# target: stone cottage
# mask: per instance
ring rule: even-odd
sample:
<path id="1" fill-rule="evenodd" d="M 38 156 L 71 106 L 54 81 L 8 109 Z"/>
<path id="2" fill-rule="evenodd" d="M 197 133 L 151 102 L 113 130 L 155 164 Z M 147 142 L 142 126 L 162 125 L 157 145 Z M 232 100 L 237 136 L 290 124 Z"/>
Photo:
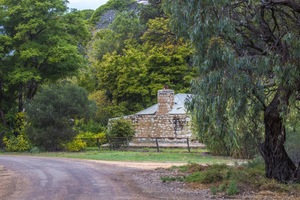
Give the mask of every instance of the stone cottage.
<path id="1" fill-rule="evenodd" d="M 136 134 L 134 135 L 137 137 L 154 137 L 177 138 L 190 138 L 192 134 L 190 118 L 185 109 L 184 104 L 186 100 L 190 95 L 188 94 L 174 94 L 174 90 L 168 89 L 164 89 L 157 92 L 157 101 L 158 103 L 152 106 L 133 115 L 125 116 L 125 119 L 129 119 L 135 127 Z"/>

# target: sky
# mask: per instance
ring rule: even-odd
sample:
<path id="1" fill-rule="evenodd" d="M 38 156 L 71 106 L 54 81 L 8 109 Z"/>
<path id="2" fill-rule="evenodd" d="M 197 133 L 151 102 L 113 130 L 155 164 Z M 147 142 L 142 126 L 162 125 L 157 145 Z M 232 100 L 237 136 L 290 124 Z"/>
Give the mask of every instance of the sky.
<path id="1" fill-rule="evenodd" d="M 71 8 L 75 8 L 79 10 L 90 9 L 96 10 L 99 7 L 109 1 L 107 0 L 69 0 L 69 4 L 68 7 Z"/>

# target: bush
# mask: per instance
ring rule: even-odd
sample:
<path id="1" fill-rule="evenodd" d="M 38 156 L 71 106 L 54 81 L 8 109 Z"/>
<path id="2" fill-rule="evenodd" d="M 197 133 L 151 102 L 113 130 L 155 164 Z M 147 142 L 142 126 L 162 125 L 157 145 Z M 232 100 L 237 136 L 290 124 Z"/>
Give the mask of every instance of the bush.
<path id="1" fill-rule="evenodd" d="M 6 151 L 14 152 L 18 152 L 30 150 L 31 146 L 31 145 L 27 136 L 24 132 L 25 128 L 25 113 L 23 112 L 18 112 L 20 113 L 13 114 L 11 118 L 12 125 L 13 129 L 9 130 L 3 131 L 3 135 L 2 140 L 4 147 Z M 3 129 L 1 130 L 5 130 L 6 129 Z"/>
<path id="2" fill-rule="evenodd" d="M 239 193 L 239 191 L 236 181 L 230 181 L 228 185 L 226 190 L 226 194 L 230 196 L 235 195 Z"/>
<path id="3" fill-rule="evenodd" d="M 43 150 L 35 146 L 31 148 L 29 152 L 32 153 L 39 153 L 43 151 Z"/>
<path id="4" fill-rule="evenodd" d="M 86 146 L 86 142 L 85 142 L 81 139 L 75 138 L 74 140 L 63 145 L 65 149 L 66 150 L 72 152 L 78 152 L 84 150 L 84 149 Z"/>
<path id="5" fill-rule="evenodd" d="M 78 119 L 75 120 L 75 129 L 80 133 L 88 132 L 94 134 L 102 132 L 104 132 L 106 129 L 107 128 L 93 118 L 87 121 L 83 119 L 80 120 Z"/>
<path id="6" fill-rule="evenodd" d="M 199 182 L 205 184 L 215 183 L 220 181 L 228 179 L 229 177 L 230 170 L 228 166 L 226 165 L 212 165 L 210 166 L 209 166 L 205 169 L 202 171 L 195 172 L 186 177 L 186 181 L 191 182 Z"/>
<path id="7" fill-rule="evenodd" d="M 76 136 L 76 138 L 84 140 L 86 142 L 86 146 L 89 147 L 94 147 L 98 146 L 97 141 L 98 139 L 100 144 L 101 145 L 107 143 L 107 141 L 106 134 L 103 132 L 98 133 L 96 134 L 97 133 L 87 132 L 82 132 Z"/>
<path id="8" fill-rule="evenodd" d="M 84 89 L 72 84 L 63 84 L 61 85 L 54 85 L 44 86 L 40 92 L 36 94 L 35 98 L 25 106 L 29 126 L 27 126 L 26 131 L 28 137 L 33 144 L 39 148 L 43 147 L 45 150 L 54 151 L 63 149 L 62 145 L 72 140 L 76 136 L 77 132 L 74 128 L 76 119 L 88 118 L 90 113 L 95 110 L 94 104 L 88 100 L 88 94 Z"/>
<path id="9" fill-rule="evenodd" d="M 27 137 L 23 133 L 16 136 L 12 135 L 8 137 L 5 136 L 3 139 L 3 142 L 5 146 L 5 149 L 6 151 L 15 152 L 27 151 L 31 149 L 31 146 L 29 141 Z"/>
<path id="10" fill-rule="evenodd" d="M 109 141 L 112 148 L 117 149 L 123 146 L 125 146 L 129 144 L 127 143 L 131 140 L 135 133 L 135 131 L 131 122 L 127 120 L 123 119 L 116 119 L 111 121 L 108 127 L 108 130 L 107 135 L 110 141 Z"/>

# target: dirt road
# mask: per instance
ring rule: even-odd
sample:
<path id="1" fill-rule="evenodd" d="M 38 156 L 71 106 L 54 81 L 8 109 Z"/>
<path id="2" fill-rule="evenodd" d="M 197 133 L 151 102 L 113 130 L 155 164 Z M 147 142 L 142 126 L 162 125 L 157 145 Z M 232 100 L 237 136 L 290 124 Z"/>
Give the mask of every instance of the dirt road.
<path id="1" fill-rule="evenodd" d="M 160 165 L 156 164 L 132 163 L 104 162 L 58 158 L 46 158 L 17 156 L 0 156 L 0 166 L 2 166 L 2 174 L 0 177 L 0 199 L 4 200 L 78 200 L 136 200 L 161 199 L 145 193 L 136 186 L 129 177 L 130 174 L 138 172 L 146 168 L 151 169 L 158 167 L 167 167 L 171 164 Z"/>

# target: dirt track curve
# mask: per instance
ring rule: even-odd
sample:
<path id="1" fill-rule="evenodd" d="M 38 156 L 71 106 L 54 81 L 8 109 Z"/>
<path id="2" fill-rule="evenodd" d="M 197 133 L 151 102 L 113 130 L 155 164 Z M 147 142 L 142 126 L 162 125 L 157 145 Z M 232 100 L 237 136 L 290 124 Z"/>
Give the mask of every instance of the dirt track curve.
<path id="1" fill-rule="evenodd" d="M 18 156 L 0 156 L 0 166 L 2 166 L 2 176 L 0 176 L 0 182 L 6 181 L 8 184 L 0 184 L 0 199 L 3 200 L 137 200 L 160 199 L 149 194 L 144 193 L 140 188 L 136 186 L 130 178 L 131 173 L 136 173 L 145 169 L 152 169 L 158 167 L 169 167 L 171 164 L 160 165 L 156 164 L 134 163 L 102 162 L 83 160 L 56 158 L 47 158 Z M 11 178 L 5 181 L 5 178 Z M 168 199 L 165 195 L 164 199 Z"/>

